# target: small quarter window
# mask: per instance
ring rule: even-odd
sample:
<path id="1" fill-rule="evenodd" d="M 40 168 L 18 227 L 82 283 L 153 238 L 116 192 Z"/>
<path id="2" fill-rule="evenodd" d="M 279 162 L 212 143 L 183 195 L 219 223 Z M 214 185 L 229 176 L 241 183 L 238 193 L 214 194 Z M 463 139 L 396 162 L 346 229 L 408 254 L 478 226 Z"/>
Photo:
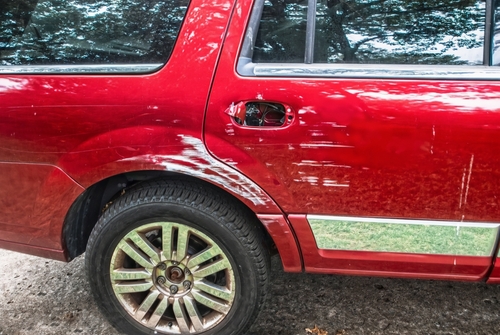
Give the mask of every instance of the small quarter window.
<path id="1" fill-rule="evenodd" d="M 307 0 L 303 1 L 294 1 L 284 0 L 278 1 L 265 1 L 258 33 L 254 50 L 253 62 L 283 63 L 287 62 L 300 63 L 304 61 L 306 38 L 307 12 Z"/>
<path id="2" fill-rule="evenodd" d="M 168 58 L 172 50 L 186 12 L 189 0 L 38 0 L 0 0 L 0 65 L 78 65 L 164 63 Z"/>

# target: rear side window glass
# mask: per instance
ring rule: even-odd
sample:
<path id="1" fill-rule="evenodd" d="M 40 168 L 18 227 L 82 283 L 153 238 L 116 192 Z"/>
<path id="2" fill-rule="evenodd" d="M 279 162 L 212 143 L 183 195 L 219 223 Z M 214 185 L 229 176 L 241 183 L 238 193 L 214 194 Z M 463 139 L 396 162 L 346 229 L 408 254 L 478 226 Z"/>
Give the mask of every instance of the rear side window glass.
<path id="1" fill-rule="evenodd" d="M 72 65 L 163 63 L 167 60 L 172 50 L 186 12 L 190 0 L 39 0 L 0 0 L 0 65 Z"/>
<path id="2" fill-rule="evenodd" d="M 493 30 L 493 55 L 492 59 L 493 61 L 493 65 L 498 66 L 500 66 L 500 0 L 496 0 L 495 3 L 495 12 Z"/>
<path id="3" fill-rule="evenodd" d="M 403 64 L 483 65 L 483 47 L 485 20 L 485 2 L 473 0 L 420 0 L 416 1 L 394 0 L 381 1 L 365 0 L 322 0 L 317 4 L 316 45 L 315 62 L 326 63 Z"/>
<path id="4" fill-rule="evenodd" d="M 483 52 L 486 4 L 484 0 L 421 0 L 415 1 L 397 0 L 320 0 L 308 2 L 316 5 L 314 24 L 309 23 L 309 28 L 314 30 L 314 48 L 312 62 L 317 63 L 393 64 L 483 65 Z M 261 24 L 265 23 L 265 33 L 258 33 L 256 44 L 260 53 L 253 58 L 253 62 L 263 62 L 261 55 L 263 51 L 267 53 L 264 62 L 277 61 L 288 63 L 304 62 L 304 56 L 300 57 L 295 55 L 296 50 L 304 50 L 303 46 L 299 48 L 301 40 L 293 34 L 277 34 L 280 30 L 293 24 L 304 25 L 303 21 L 297 19 L 297 6 L 301 3 L 294 0 L 275 0 L 266 2 Z M 279 18 L 285 18 L 290 23 L 284 23 L 284 19 L 272 21 L 264 14 L 274 11 L 281 13 Z M 269 38 L 265 39 L 271 33 L 273 43 L 281 47 L 270 47 Z M 303 7 L 300 12 L 308 12 Z"/>
<path id="5" fill-rule="evenodd" d="M 300 63 L 304 61 L 307 18 L 307 0 L 303 1 L 275 1 L 265 1 L 257 38 L 255 43 L 253 60 L 256 62 L 281 63 L 289 62 L 296 63 Z"/>

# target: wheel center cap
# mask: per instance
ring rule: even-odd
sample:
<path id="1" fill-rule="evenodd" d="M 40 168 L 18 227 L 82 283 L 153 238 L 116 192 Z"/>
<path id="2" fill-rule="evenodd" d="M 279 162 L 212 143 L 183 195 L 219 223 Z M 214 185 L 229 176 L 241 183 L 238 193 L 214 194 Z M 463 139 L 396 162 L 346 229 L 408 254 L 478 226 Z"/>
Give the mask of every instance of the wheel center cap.
<path id="1" fill-rule="evenodd" d="M 185 275 L 182 269 L 176 266 L 175 266 L 168 268 L 166 274 L 168 279 L 173 282 L 175 283 L 179 283 L 183 281 L 185 277 Z"/>

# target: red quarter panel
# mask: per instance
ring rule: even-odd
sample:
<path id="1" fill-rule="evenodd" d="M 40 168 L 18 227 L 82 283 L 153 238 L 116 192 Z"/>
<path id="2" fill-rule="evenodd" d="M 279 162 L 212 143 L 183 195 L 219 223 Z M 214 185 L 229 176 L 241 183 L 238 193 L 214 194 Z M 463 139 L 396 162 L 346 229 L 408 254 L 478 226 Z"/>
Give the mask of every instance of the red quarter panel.
<path id="1" fill-rule="evenodd" d="M 157 73 L 126 75 L 107 74 L 97 75 L 81 74 L 61 75 L 0 75 L 0 193 L 0 203 L 3 212 L 0 218 L 0 240 L 61 250 L 61 227 L 70 205 L 83 190 L 78 184 L 87 187 L 104 178 L 128 171 L 160 169 L 167 170 L 165 162 L 180 157 L 187 151 L 197 146 L 208 158 L 201 140 L 203 115 L 215 65 L 233 6 L 233 0 L 218 0 L 212 1 L 192 0 L 183 26 L 171 57 L 166 65 Z M 72 178 L 53 175 L 62 173 L 56 166 L 65 171 Z M 194 161 L 184 162 L 184 166 L 192 167 Z M 203 38 L 197 37 L 203 31 Z"/>

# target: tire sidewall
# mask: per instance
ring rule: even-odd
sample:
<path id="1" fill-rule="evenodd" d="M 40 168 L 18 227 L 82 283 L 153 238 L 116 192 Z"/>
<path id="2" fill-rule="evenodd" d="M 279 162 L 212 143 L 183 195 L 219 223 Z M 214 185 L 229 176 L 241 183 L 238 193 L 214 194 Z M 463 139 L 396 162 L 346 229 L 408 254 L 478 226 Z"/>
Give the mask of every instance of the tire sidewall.
<path id="1" fill-rule="evenodd" d="M 187 225 L 200 231 L 212 239 L 223 251 L 232 266 L 235 278 L 236 291 L 234 301 L 230 311 L 218 325 L 203 333 L 209 335 L 213 334 L 224 335 L 235 334 L 245 326 L 258 303 L 256 274 L 257 270 L 255 265 L 250 258 L 242 240 L 245 238 L 241 231 L 232 227 L 231 222 L 227 222 L 214 215 L 210 215 L 202 210 L 181 204 L 165 202 L 155 203 L 130 204 L 127 208 L 121 208 L 117 210 L 113 207 L 109 208 L 108 212 L 98 221 L 102 221 L 89 241 L 87 271 L 94 295 L 100 302 L 101 308 L 115 326 L 130 334 L 159 334 L 135 321 L 125 310 L 116 297 L 111 285 L 110 274 L 110 263 L 113 252 L 121 239 L 132 230 L 148 223 L 161 222 L 173 222 Z"/>

